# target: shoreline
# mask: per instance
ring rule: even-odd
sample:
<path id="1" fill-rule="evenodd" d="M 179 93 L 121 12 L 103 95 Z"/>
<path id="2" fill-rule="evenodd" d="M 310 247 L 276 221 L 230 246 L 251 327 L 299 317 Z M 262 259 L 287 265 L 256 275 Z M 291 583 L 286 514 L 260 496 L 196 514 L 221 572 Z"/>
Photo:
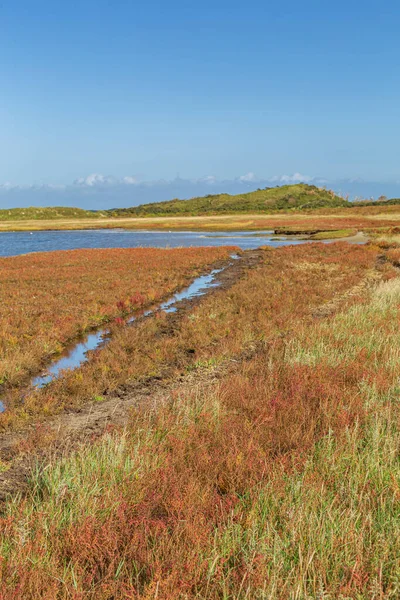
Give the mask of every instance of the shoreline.
<path id="1" fill-rule="evenodd" d="M 107 229 L 169 231 L 235 231 L 284 230 L 288 232 L 292 230 L 324 233 L 328 231 L 338 231 L 348 229 L 359 230 L 378 229 L 386 230 L 391 227 L 396 227 L 400 225 L 400 213 L 382 214 L 347 214 L 340 212 L 334 214 L 327 213 L 251 213 L 195 216 L 133 217 L 87 218 L 14 220 L 0 220 L 0 233 L 11 232 L 107 230 Z"/>

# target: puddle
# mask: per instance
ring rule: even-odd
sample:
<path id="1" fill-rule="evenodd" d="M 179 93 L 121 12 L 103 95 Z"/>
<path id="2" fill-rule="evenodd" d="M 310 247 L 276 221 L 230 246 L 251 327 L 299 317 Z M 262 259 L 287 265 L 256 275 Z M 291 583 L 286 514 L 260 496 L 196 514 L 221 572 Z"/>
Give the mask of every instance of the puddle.
<path id="1" fill-rule="evenodd" d="M 36 389 L 42 388 L 54 380 L 65 370 L 75 370 L 88 360 L 88 352 L 95 350 L 109 342 L 111 338 L 111 331 L 107 328 L 103 328 L 95 332 L 90 333 L 82 340 L 78 342 L 71 348 L 66 350 L 63 355 L 53 362 L 46 370 L 44 374 L 34 377 L 31 381 L 31 388 Z M 184 300 L 189 300 L 193 298 L 202 296 L 211 288 L 220 286 L 220 282 L 216 281 L 216 276 L 228 267 L 219 269 L 215 269 L 208 274 L 200 276 L 193 281 L 188 287 L 181 291 L 176 293 L 168 300 L 152 308 L 138 313 L 126 319 L 126 325 L 130 325 L 139 318 L 144 316 L 148 316 L 159 311 L 170 313 L 176 312 L 179 303 Z M 6 408 L 3 402 L 0 401 L 0 412 L 4 412 Z M 230 259 L 236 259 L 241 258 L 234 254 Z"/>
<path id="2" fill-rule="evenodd" d="M 185 300 L 204 295 L 207 291 L 209 289 L 213 287 L 218 287 L 219 282 L 215 281 L 216 276 L 225 269 L 215 269 L 209 274 L 198 277 L 188 288 L 176 294 L 169 300 L 160 305 L 160 310 L 164 311 L 168 313 L 175 312 L 177 309 L 177 304 L 183 300 Z"/>
<path id="3" fill-rule="evenodd" d="M 86 353 L 91 350 L 95 350 L 104 340 L 108 332 L 109 331 L 104 329 L 97 332 L 89 334 L 83 341 L 76 344 L 72 349 L 62 356 L 50 366 L 46 369 L 46 374 L 35 377 L 31 382 L 31 386 L 35 388 L 40 388 L 45 386 L 58 376 L 61 371 L 74 369 L 87 360 L 87 356 Z"/>

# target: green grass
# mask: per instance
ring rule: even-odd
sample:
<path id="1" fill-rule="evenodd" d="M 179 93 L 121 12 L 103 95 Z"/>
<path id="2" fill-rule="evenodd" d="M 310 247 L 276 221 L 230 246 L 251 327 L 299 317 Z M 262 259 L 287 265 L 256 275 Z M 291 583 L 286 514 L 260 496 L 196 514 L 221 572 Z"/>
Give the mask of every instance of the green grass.
<path id="1" fill-rule="evenodd" d="M 312 239 L 318 240 L 320 239 L 324 240 L 329 239 L 338 239 L 343 238 L 350 237 L 356 234 L 358 230 L 352 229 L 339 229 L 341 230 L 328 231 L 320 232 L 316 234 L 312 235 Z"/>
<path id="2" fill-rule="evenodd" d="M 125 208 L 117 208 L 101 211 L 90 211 L 78 208 L 68 207 L 34 207 L 7 209 L 0 210 L 0 222 L 27 221 L 49 221 L 66 220 L 77 221 L 84 219 L 108 219 L 108 226 L 114 226 L 110 219 L 142 217 L 191 217 L 220 215 L 272 214 L 281 213 L 298 214 L 302 213 L 306 214 L 314 210 L 327 209 L 329 214 L 334 209 L 347 208 L 382 207 L 400 204 L 400 199 L 394 199 L 382 201 L 371 201 L 351 202 L 330 190 L 303 183 L 270 187 L 241 194 L 232 195 L 226 193 L 214 194 L 182 200 L 175 199 Z M 72 229 L 74 225 L 66 224 L 61 228 Z"/>
<path id="3" fill-rule="evenodd" d="M 104 213 L 96 211 L 90 211 L 79 208 L 69 207 L 29 207 L 25 208 L 0 209 L 0 221 L 42 220 L 71 219 L 91 218 L 95 219 L 104 216 Z"/>
<path id="4" fill-rule="evenodd" d="M 226 525 L 216 534 L 213 551 L 209 559 L 211 576 L 224 559 L 231 558 L 231 570 L 235 568 L 232 553 L 238 562 L 253 563 L 256 556 L 261 557 L 265 567 L 265 582 L 248 594 L 248 598 L 336 599 L 397 598 L 400 591 L 400 572 L 395 570 L 399 551 L 399 510 L 393 480 L 400 480 L 400 471 L 397 453 L 400 437 L 390 409 L 390 397 L 374 398 L 377 403 L 375 410 L 361 431 L 358 426 L 347 433 L 340 445 L 330 433 L 317 444 L 302 471 L 289 476 L 275 472 L 270 483 L 261 487 L 257 495 L 250 499 L 244 498 Z M 367 590 L 358 592 L 339 591 L 341 582 L 353 572 L 354 587 L 359 586 L 365 576 L 365 563 L 374 574 Z M 230 581 L 233 575 L 227 568 L 222 598 L 229 598 Z M 382 582 L 390 582 L 391 591 L 382 596 Z M 277 491 L 277 477 L 282 478 Z"/>
<path id="5" fill-rule="evenodd" d="M 282 210 L 289 210 L 294 211 L 307 209 L 345 207 L 351 205 L 348 201 L 328 190 L 307 184 L 295 184 L 278 187 L 261 189 L 247 193 L 235 195 L 224 194 L 210 195 L 183 200 L 176 199 L 169 201 L 154 203 L 123 209 L 115 209 L 108 212 L 113 216 L 157 216 L 186 215 L 191 216 L 207 214 L 266 212 L 272 212 Z"/>
<path id="6" fill-rule="evenodd" d="M 312 339 L 310 344 L 304 345 L 298 337 L 287 346 L 287 360 L 291 363 L 297 363 L 316 367 L 322 360 L 331 366 L 338 366 L 344 361 L 357 361 L 361 351 L 368 357 L 375 357 L 377 369 L 383 365 L 393 378 L 400 367 L 400 333 L 397 322 L 398 310 L 400 303 L 400 282 L 397 278 L 383 283 L 376 289 L 371 292 L 370 302 L 366 305 L 356 304 L 347 311 L 336 316 L 333 322 L 322 322 L 318 328 L 318 334 Z"/>
<path id="7" fill-rule="evenodd" d="M 392 408 L 393 390 L 381 395 L 372 388 L 363 390 L 369 406 L 369 416 L 364 424 L 347 429 L 339 441 L 330 432 L 315 444 L 303 468 L 289 473 L 277 465 L 269 473 L 268 480 L 241 498 L 226 519 L 219 522 L 206 548 L 202 547 L 192 557 L 191 569 L 206 573 L 201 589 L 187 596 L 180 595 L 175 598 L 270 599 L 314 600 L 318 598 L 332 600 L 397 599 L 400 593 L 400 572 L 398 567 L 400 524 L 398 485 L 400 470 L 398 458 L 399 432 Z M 132 508 L 143 500 L 142 481 L 168 464 L 168 450 L 164 440 L 176 436 L 190 436 L 190 429 L 201 414 L 212 412 L 216 428 L 223 409 L 217 397 L 210 395 L 188 404 L 185 397 L 175 408 L 175 420 L 141 428 L 133 439 L 126 433 L 106 436 L 100 444 L 83 449 L 69 458 L 55 463 L 44 471 L 37 470 L 32 477 L 32 496 L 21 512 L 18 502 L 9 504 L 6 519 L 12 519 L 19 532 L 19 539 L 2 537 L 1 553 L 5 561 L 18 560 L 20 567 L 45 576 L 49 587 L 49 575 L 56 580 L 60 591 L 82 590 L 82 558 L 73 556 L 60 565 L 53 553 L 62 546 L 63 535 L 86 522 L 95 521 L 100 532 L 121 502 L 129 502 Z M 112 565 L 114 584 L 136 587 L 142 575 L 140 565 L 125 559 L 123 548 L 107 547 L 95 551 L 105 555 L 108 551 L 120 553 Z M 29 547 L 36 550 L 28 556 L 21 552 L 21 539 Z M 247 583 L 245 576 L 238 578 L 237 573 L 252 572 L 252 584 Z M 140 598 L 152 598 L 150 585 Z M 43 551 L 38 551 L 35 535 L 43 546 Z M 154 559 L 156 563 L 157 542 L 154 538 Z M 98 592 L 84 597 L 105 597 Z"/>
<path id="8" fill-rule="evenodd" d="M 260 212 L 273 212 L 283 210 L 294 211 L 323 208 L 348 207 L 350 203 L 331 191 L 306 184 L 297 184 L 278 187 L 261 189 L 248 193 L 236 195 L 222 194 L 193 198 L 186 200 L 173 200 L 125 208 L 102 211 L 89 211 L 78 208 L 68 207 L 33 207 L 6 209 L 0 210 L 0 221 L 22 221 L 74 219 L 147 216 L 187 216 Z"/>

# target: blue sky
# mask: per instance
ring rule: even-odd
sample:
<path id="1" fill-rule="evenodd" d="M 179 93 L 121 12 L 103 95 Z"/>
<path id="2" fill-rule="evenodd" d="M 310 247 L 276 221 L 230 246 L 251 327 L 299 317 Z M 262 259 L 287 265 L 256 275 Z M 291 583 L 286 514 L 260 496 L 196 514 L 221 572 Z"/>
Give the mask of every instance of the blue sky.
<path id="1" fill-rule="evenodd" d="M 64 2 L 7 0 L 0 3 L 0 51 L 1 55 L 0 120 L 0 204 L 68 202 L 72 201 L 96 207 L 96 190 L 107 186 L 107 199 L 97 199 L 115 205 L 149 201 L 163 195 L 170 198 L 179 183 L 183 196 L 195 194 L 203 186 L 230 186 L 256 183 L 290 177 L 320 181 L 353 194 L 355 179 L 367 195 L 375 194 L 380 185 L 391 194 L 400 193 L 400 166 L 398 157 L 400 77 L 399 73 L 400 43 L 400 7 L 397 2 L 347 1 L 253 1 L 243 2 L 218 0 L 193 3 L 174 0 L 167 2 L 90 1 Z"/>

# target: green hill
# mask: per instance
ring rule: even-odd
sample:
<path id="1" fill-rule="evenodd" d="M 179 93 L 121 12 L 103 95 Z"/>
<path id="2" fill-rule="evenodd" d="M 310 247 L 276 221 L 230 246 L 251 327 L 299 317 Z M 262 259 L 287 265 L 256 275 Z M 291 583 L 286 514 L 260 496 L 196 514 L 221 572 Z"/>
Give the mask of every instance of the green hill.
<path id="1" fill-rule="evenodd" d="M 345 207 L 352 204 L 329 190 L 306 184 L 296 184 L 270 188 L 260 189 L 252 192 L 235 195 L 224 194 L 210 195 L 183 200 L 176 199 L 168 201 L 147 204 L 129 208 L 111 210 L 107 213 L 111 216 L 154 216 L 189 215 L 187 216 L 210 214 L 233 213 L 270 212 L 282 210 L 294 211 L 307 209 Z"/>
<path id="2" fill-rule="evenodd" d="M 369 206 L 382 206 L 399 205 L 400 203 L 400 198 L 393 198 L 389 199 L 385 199 L 383 200 L 379 199 L 375 201 L 365 202 L 364 205 Z M 362 204 L 362 202 L 359 203 Z"/>
<path id="3" fill-rule="evenodd" d="M 41 220 L 70 219 L 91 218 L 97 218 L 103 216 L 104 213 L 89 211 L 83 209 L 71 207 L 29 207 L 25 208 L 0 209 L 0 221 Z"/>
<path id="4" fill-rule="evenodd" d="M 223 194 L 210 195 L 183 200 L 176 199 L 127 208 L 115 209 L 104 211 L 92 211 L 71 207 L 35 207 L 4 209 L 0 209 L 0 221 L 59 220 L 75 220 L 91 218 L 114 217 L 187 216 L 223 214 L 248 213 L 271 213 L 283 210 L 296 212 L 309 209 L 347 207 L 353 205 L 332 191 L 306 184 L 296 184 L 262 189 L 237 195 Z"/>

